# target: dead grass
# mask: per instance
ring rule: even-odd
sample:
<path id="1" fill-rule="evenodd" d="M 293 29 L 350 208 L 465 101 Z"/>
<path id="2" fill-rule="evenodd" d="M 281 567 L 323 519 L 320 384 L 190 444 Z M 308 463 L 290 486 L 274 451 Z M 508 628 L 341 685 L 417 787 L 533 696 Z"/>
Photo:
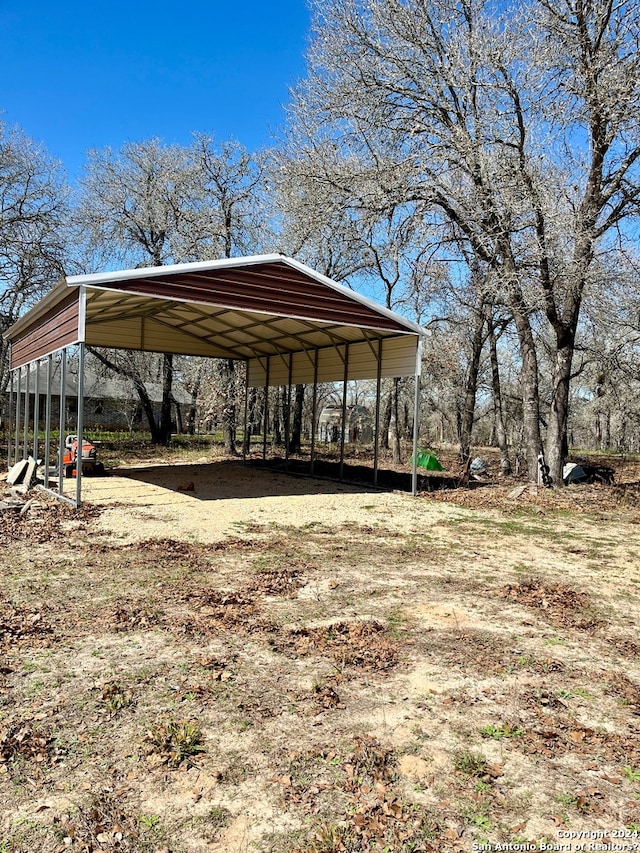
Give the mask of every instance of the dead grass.
<path id="1" fill-rule="evenodd" d="M 302 525 L 261 523 L 259 517 L 217 544 L 195 541 L 175 526 L 165 535 L 130 543 L 104 532 L 97 508 L 89 507 L 80 515 L 46 502 L 21 516 L 0 517 L 0 541 L 8 544 L 0 577 L 0 851 L 6 853 L 77 851 L 332 853 L 347 851 L 469 851 L 474 844 L 560 843 L 564 831 L 640 832 L 640 648 L 636 629 L 640 619 L 640 526 L 631 502 L 595 485 L 582 492 L 576 512 L 565 495 L 525 495 L 518 503 L 480 488 L 442 515 L 431 497 L 417 501 L 389 495 L 383 508 L 360 497 L 361 517 L 334 523 L 340 494 L 328 495 L 326 514 Z"/>

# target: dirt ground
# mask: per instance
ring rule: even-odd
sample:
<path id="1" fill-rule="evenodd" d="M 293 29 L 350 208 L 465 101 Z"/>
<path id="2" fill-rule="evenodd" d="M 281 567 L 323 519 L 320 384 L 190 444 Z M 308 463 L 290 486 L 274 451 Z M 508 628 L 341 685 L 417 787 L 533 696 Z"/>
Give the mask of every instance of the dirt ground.
<path id="1" fill-rule="evenodd" d="M 37 494 L 26 512 L 0 515 L 0 852 L 109 851 L 328 853 L 343 851 L 461 851 L 521 849 L 579 850 L 581 843 L 621 845 L 581 849 L 640 849 L 640 513 L 635 482 L 524 492 L 513 498 L 515 482 L 417 497 L 249 469 L 232 460 L 174 459 L 171 468 L 147 461 L 108 477 L 85 480 L 85 506 L 78 512 Z"/>

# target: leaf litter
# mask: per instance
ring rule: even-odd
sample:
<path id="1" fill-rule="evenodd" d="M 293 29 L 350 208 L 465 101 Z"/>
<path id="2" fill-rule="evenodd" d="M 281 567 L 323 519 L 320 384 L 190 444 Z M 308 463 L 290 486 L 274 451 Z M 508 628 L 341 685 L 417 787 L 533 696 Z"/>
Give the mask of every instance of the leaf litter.
<path id="1" fill-rule="evenodd" d="M 289 821 L 275 836 L 253 820 L 251 842 L 266 853 L 387 850 L 466 851 L 473 840 L 508 841 L 551 837 L 557 826 L 610 827 L 636 821 L 640 763 L 637 722 L 640 670 L 628 626 L 639 615 L 636 591 L 624 570 L 615 575 L 615 558 L 606 569 L 627 592 L 624 616 L 595 607 L 583 587 L 593 589 L 601 579 L 568 544 L 550 554 L 535 579 L 522 581 L 516 573 L 529 556 L 527 541 L 509 539 L 502 566 L 488 579 L 479 539 L 448 549 L 414 548 L 379 525 L 350 526 L 348 541 L 359 553 L 344 558 L 327 532 L 261 531 L 259 544 L 248 534 L 216 546 L 159 537 L 134 546 L 90 538 L 91 518 L 65 532 L 68 516 L 54 508 L 41 539 L 30 538 L 28 524 L 16 529 L 3 594 L 2 642 L 12 663 L 4 672 L 11 703 L 0 701 L 1 784 L 8 810 L 2 830 L 11 850 L 176 849 L 199 852 L 208 812 L 229 814 L 219 832 L 221 849 L 240 852 L 243 842 L 232 835 L 237 821 L 253 812 L 245 791 L 256 775 L 261 787 L 252 789 L 262 811 Z M 31 848 L 20 847 L 16 817 L 33 796 L 10 781 L 18 770 L 41 790 L 70 784 L 75 808 L 52 807 L 54 817 L 34 828 Z M 453 627 L 407 617 L 399 634 L 388 615 L 417 601 L 438 601 L 477 619 Z M 40 591 L 35 583 L 24 600 L 17 594 L 21 568 L 27 566 L 35 544 L 44 566 L 69 557 L 64 576 L 48 573 Z M 456 757 L 465 748 L 496 773 L 470 777 L 456 771 Z M 144 800 L 156 803 L 161 834 L 148 847 L 136 814 L 150 813 Z M 622 550 L 637 547 L 637 529 L 623 521 Z M 19 666 L 18 649 L 39 667 L 33 676 Z M 526 609 L 540 619 L 511 619 L 512 604 Z M 558 650 L 547 648 L 548 626 L 560 629 Z M 317 598 L 296 598 L 305 583 L 318 590 Z M 497 735 L 482 739 L 478 713 Z M 76 657 L 72 650 L 92 646 L 98 656 Z M 558 585 L 550 561 L 572 582 Z M 99 678 L 80 677 L 90 661 Z M 555 778 L 565 779 L 560 809 Z M 99 793 L 82 799 L 82 784 Z M 496 599 L 508 605 L 496 616 Z M 181 800 L 180 790 L 200 792 Z M 73 742 L 66 728 L 82 734 Z M 367 547 L 375 530 L 376 550 Z"/>

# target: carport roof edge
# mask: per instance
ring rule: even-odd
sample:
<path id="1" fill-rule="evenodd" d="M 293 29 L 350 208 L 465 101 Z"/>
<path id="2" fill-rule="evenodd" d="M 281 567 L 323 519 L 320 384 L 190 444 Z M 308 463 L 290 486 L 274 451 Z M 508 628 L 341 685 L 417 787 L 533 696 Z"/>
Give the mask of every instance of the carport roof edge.
<path id="1" fill-rule="evenodd" d="M 63 279 L 25 315 L 17 320 L 4 335 L 10 341 L 22 344 L 27 336 L 32 338 L 34 356 L 26 352 L 12 359 L 12 366 L 19 366 L 68 345 L 85 340 L 86 323 L 84 294 L 95 300 L 96 316 L 110 324 L 113 333 L 108 341 L 87 340 L 94 345 L 162 351 L 162 347 L 137 345 L 115 344 L 113 335 L 121 323 L 118 305 L 137 303 L 135 312 L 129 308 L 129 317 L 143 325 L 146 319 L 156 323 L 156 340 L 162 340 L 163 324 L 165 334 L 181 335 L 186 343 L 185 354 L 206 354 L 247 359 L 283 352 L 297 352 L 318 347 L 317 338 L 321 333 L 336 344 L 394 336 L 423 337 L 426 331 L 417 324 L 315 271 L 298 261 L 279 254 L 271 254 L 69 276 Z M 217 331 L 233 313 L 243 321 L 238 326 L 228 325 L 220 333 L 219 352 L 215 352 Z M 247 328 L 254 330 L 263 322 L 266 332 L 251 343 L 242 341 Z M 100 314 L 100 299 L 107 299 L 109 293 L 117 297 L 104 318 Z M 185 306 L 194 306 L 194 312 L 188 319 L 177 315 Z M 160 302 L 164 303 L 167 315 L 160 319 L 153 312 Z M 200 335 L 212 352 L 200 352 L 196 343 Z M 268 344 L 279 335 L 281 348 L 270 351 Z M 280 325 L 272 336 L 275 321 Z M 363 330 L 360 338 L 354 330 Z M 188 346 L 189 335 L 194 349 Z"/>

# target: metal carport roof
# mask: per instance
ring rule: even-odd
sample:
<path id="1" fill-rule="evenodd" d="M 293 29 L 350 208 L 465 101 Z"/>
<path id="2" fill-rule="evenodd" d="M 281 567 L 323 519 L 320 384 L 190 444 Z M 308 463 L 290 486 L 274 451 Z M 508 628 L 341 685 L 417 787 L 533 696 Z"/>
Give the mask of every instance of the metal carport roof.
<path id="1" fill-rule="evenodd" d="M 423 328 L 290 258 L 280 255 L 264 255 L 67 277 L 5 333 L 11 344 L 11 367 L 15 369 L 75 343 L 106 347 L 236 359 L 248 362 L 250 385 L 342 380 L 344 375 L 345 348 L 348 344 L 349 379 L 376 377 L 380 360 L 382 377 L 419 374 L 418 343 L 424 333 Z"/>
<path id="2" fill-rule="evenodd" d="M 14 372 L 18 375 L 15 387 L 15 458 L 19 452 L 21 396 L 23 400 L 24 456 L 28 453 L 30 381 L 33 364 L 35 381 L 38 386 L 39 362 L 47 358 L 47 421 L 45 447 L 45 485 L 47 489 L 53 353 L 61 353 L 61 392 L 63 396 L 68 347 L 79 346 L 77 444 L 82 448 L 85 345 L 240 360 L 247 364 L 247 386 L 314 384 L 314 412 L 318 382 L 343 382 L 343 412 L 348 379 L 377 379 L 376 409 L 379 413 L 380 378 L 415 375 L 413 490 L 416 494 L 416 454 L 418 395 L 423 329 L 414 323 L 318 273 L 298 261 L 278 254 L 219 260 L 66 277 L 4 334 L 11 344 L 11 399 L 14 392 Z M 61 413 L 59 432 L 58 495 L 64 498 L 62 470 L 64 426 Z M 37 457 L 39 392 L 34 388 L 34 453 Z M 82 464 L 77 466 L 75 506 L 81 505 Z M 342 435 L 340 457 L 342 471 L 344 444 Z M 373 467 L 377 472 L 377 438 Z"/>

